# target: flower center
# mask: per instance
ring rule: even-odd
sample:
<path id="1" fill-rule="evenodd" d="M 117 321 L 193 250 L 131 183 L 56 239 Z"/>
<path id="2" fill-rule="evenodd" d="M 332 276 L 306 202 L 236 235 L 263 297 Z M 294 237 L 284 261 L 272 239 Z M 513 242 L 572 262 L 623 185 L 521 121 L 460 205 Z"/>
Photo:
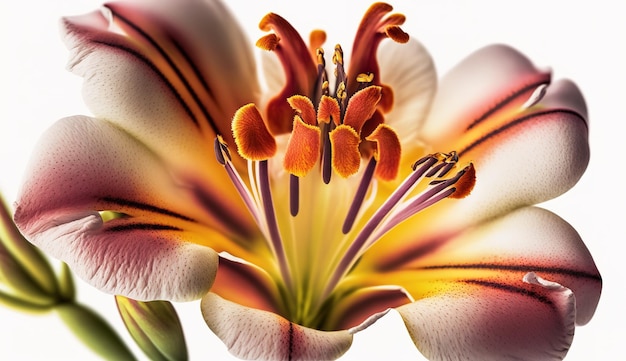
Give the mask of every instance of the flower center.
<path id="1" fill-rule="evenodd" d="M 301 177 L 274 170 L 283 168 L 274 164 L 279 159 L 248 160 L 248 182 L 244 181 L 232 163 L 230 153 L 220 137 L 216 141 L 217 159 L 222 163 L 272 251 L 274 268 L 265 270 L 270 274 L 282 291 L 281 300 L 276 300 L 285 311 L 284 316 L 293 322 L 312 327 L 318 326 L 326 303 L 340 290 L 342 280 L 349 274 L 362 255 L 395 226 L 424 209 L 448 197 L 464 197 L 472 190 L 475 176 L 472 164 L 459 169 L 455 152 L 428 155 L 415 162 L 410 173 L 395 188 L 392 192 L 385 195 L 378 191 L 379 180 L 375 177 L 377 162 L 373 156 L 354 176 L 334 178 L 331 182 L 325 183 L 319 172 L 311 172 Z"/>
<path id="2" fill-rule="evenodd" d="M 408 41 L 397 25 L 404 20 L 398 16 L 391 16 L 383 21 L 382 16 L 391 9 L 377 4 L 365 17 L 356 39 L 369 41 L 369 46 L 357 45 L 352 56 L 360 57 L 350 63 L 359 72 L 350 79 L 344 68 L 342 47 L 335 46 L 332 57 L 335 68 L 334 90 L 329 85 L 324 52 L 320 47 L 309 53 L 288 23 L 278 16 L 270 13 L 261 23 L 261 28 L 272 28 L 281 36 L 270 34 L 260 39 L 257 45 L 276 52 L 283 63 L 287 77 L 287 86 L 265 109 L 268 119 L 264 119 L 255 104 L 242 106 L 233 117 L 232 128 L 238 153 L 247 161 L 247 180 L 243 179 L 234 164 L 227 146 L 220 136 L 215 140 L 215 153 L 257 224 L 273 256 L 269 269 L 264 269 L 279 287 L 280 293 L 275 300 L 284 317 L 295 323 L 315 328 L 324 328 L 326 313 L 335 301 L 350 291 L 342 288 L 342 281 L 353 272 L 361 256 L 390 230 L 411 216 L 447 197 L 464 197 L 472 190 L 475 176 L 473 166 L 459 167 L 457 153 L 437 153 L 420 158 L 404 178 L 400 181 L 401 144 L 398 134 L 384 119 L 383 112 L 391 107 L 393 92 L 376 80 L 375 50 L 381 39 L 380 28 L 396 41 Z M 312 43 L 323 43 L 313 37 Z M 309 74 L 298 79 L 298 73 Z M 378 189 L 381 181 L 384 186 L 383 190 Z"/>

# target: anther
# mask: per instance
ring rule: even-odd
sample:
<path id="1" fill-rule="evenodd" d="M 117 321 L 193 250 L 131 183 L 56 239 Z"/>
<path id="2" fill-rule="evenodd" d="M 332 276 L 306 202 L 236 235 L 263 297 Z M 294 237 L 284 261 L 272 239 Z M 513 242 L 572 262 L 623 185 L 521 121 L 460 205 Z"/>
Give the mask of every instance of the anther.
<path id="1" fill-rule="evenodd" d="M 338 43 L 335 47 L 333 56 L 332 60 L 334 65 L 343 65 L 343 52 L 341 47 Z"/>
<path id="2" fill-rule="evenodd" d="M 361 90 L 371 85 L 374 79 L 374 74 L 372 73 L 361 73 L 357 75 L 356 80 L 356 81 L 359 85 L 357 91 Z"/>
<path id="3" fill-rule="evenodd" d="M 217 161 L 222 165 L 226 165 L 226 157 L 230 162 L 232 159 L 230 153 L 226 144 L 223 139 L 219 134 L 215 139 L 214 144 L 214 150 Z"/>
<path id="4" fill-rule="evenodd" d="M 328 95 L 329 93 L 328 77 L 326 71 L 326 63 L 324 57 L 324 52 L 322 48 L 318 48 L 316 52 L 318 74 L 316 82 L 315 95 L 315 102 L 319 102 L 323 95 Z"/>
<path id="5" fill-rule="evenodd" d="M 342 80 L 338 85 L 337 87 L 335 96 L 339 101 L 341 111 L 342 119 L 342 123 L 343 121 L 343 115 L 345 114 L 347 99 L 346 85 Z"/>

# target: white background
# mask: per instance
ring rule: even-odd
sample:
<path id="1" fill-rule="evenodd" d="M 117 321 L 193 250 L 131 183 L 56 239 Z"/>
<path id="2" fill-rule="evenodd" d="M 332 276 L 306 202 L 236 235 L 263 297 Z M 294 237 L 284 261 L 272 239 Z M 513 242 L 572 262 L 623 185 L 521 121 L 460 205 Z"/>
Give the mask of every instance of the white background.
<path id="1" fill-rule="evenodd" d="M 587 172 L 576 187 L 558 199 L 544 205 L 575 225 L 591 251 L 604 278 L 603 294 L 596 315 L 590 324 L 576 329 L 576 336 L 567 360 L 612 360 L 623 354 L 621 344 L 626 339 L 625 314 L 620 307 L 626 302 L 623 253 L 625 212 L 624 167 L 623 155 L 626 93 L 626 23 L 619 1 L 546 1 L 528 0 L 521 2 L 487 1 L 397 1 L 393 6 L 408 17 L 408 23 L 402 28 L 424 43 L 430 51 L 441 74 L 475 49 L 494 42 L 508 43 L 526 53 L 538 66 L 552 66 L 555 78 L 567 77 L 575 80 L 585 94 L 590 112 L 592 158 Z M 85 13 L 98 7 L 99 0 L 74 0 L 58 1 L 40 0 L 3 2 L 0 5 L 1 47 L 0 189 L 9 203 L 13 202 L 26 160 L 39 134 L 60 117 L 81 113 L 89 115 L 80 98 L 80 79 L 64 70 L 67 52 L 60 40 L 57 26 L 60 16 Z M 254 41 L 262 34 L 255 26 L 263 14 L 270 11 L 281 13 L 305 34 L 314 27 L 326 28 L 330 37 L 327 46 L 331 47 L 340 40 L 348 52 L 352 36 L 362 13 L 369 5 L 367 1 L 315 1 L 301 2 L 284 1 L 229 1 L 231 6 Z M 90 360 L 96 357 L 65 330 L 55 314 L 41 317 L 21 314 L 0 307 L 0 360 Z M 355 337 L 353 348 L 344 356 L 345 360 L 374 359 L 414 359 L 419 357 L 397 315 L 391 315 Z M 191 359 L 229 359 L 224 346 L 211 334 L 200 316 L 198 302 L 178 307 L 185 328 Z M 126 332 L 118 319 L 112 298 L 78 281 L 80 300 L 105 314 L 125 338 Z"/>

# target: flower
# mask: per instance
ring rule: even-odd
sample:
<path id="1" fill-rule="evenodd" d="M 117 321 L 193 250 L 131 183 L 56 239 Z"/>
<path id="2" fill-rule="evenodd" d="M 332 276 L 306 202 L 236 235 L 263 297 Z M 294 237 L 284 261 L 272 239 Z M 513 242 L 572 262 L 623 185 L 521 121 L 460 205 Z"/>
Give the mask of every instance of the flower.
<path id="1" fill-rule="evenodd" d="M 563 359 L 572 341 L 574 325 L 590 321 L 600 296 L 601 278 L 586 247 L 574 229 L 556 215 L 532 205 L 560 195 L 573 186 L 585 170 L 589 158 L 587 113 L 584 99 L 573 81 L 551 82 L 551 73 L 538 69 L 518 51 L 503 45 L 488 46 L 470 55 L 439 82 L 427 51 L 400 28 L 406 19 L 384 4 L 376 3 L 365 13 L 346 64 L 341 46 L 333 48 L 331 67 L 323 50 L 324 32 L 313 32 L 308 47 L 286 19 L 271 13 L 260 21 L 265 34 L 256 44 L 267 51 L 264 58 L 268 90 L 260 92 L 252 49 L 226 9 L 217 1 L 184 0 L 147 3 L 114 3 L 88 15 L 63 19 L 64 36 L 72 53 L 70 69 L 84 78 L 85 100 L 95 117 L 77 116 L 60 120 L 42 137 L 17 202 L 15 221 L 30 241 L 69 264 L 78 275 L 101 290 L 141 301 L 202 299 L 201 308 L 206 322 L 237 357 L 270 359 L 337 358 L 349 347 L 354 335 L 393 308 L 400 313 L 416 346 L 428 359 Z"/>

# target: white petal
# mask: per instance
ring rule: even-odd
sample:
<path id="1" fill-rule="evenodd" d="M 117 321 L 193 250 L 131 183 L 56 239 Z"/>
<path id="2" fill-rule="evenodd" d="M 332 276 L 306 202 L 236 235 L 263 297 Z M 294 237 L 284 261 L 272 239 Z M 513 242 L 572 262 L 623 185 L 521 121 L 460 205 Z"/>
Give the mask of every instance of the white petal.
<path id="1" fill-rule="evenodd" d="M 430 360 L 561 360 L 565 357 L 573 339 L 576 304 L 573 293 L 566 288 L 533 281 L 533 286 L 529 288 L 520 287 L 524 283 L 519 279 L 520 288 L 513 286 L 507 287 L 489 284 L 478 284 L 460 285 L 445 293 L 398 308 L 413 340 L 420 351 Z"/>
<path id="2" fill-rule="evenodd" d="M 428 113 L 437 88 L 437 76 L 433 60 L 424 46 L 415 39 L 411 39 L 408 43 L 401 44 L 391 41 L 383 41 L 377 53 L 380 67 L 380 79 L 382 83 L 391 87 L 394 94 L 394 104 L 391 112 L 385 115 L 386 122 L 395 129 L 399 135 L 406 154 L 410 152 L 418 138 L 418 132 Z"/>
<path id="3" fill-rule="evenodd" d="M 321 331 L 300 326 L 288 321 L 276 314 L 242 306 L 224 299 L 212 293 L 208 293 L 203 299 L 201 305 L 203 315 L 209 327 L 226 345 L 231 353 L 242 359 L 269 360 L 334 360 L 343 354 L 350 346 L 352 342 L 352 335 L 347 331 Z"/>

